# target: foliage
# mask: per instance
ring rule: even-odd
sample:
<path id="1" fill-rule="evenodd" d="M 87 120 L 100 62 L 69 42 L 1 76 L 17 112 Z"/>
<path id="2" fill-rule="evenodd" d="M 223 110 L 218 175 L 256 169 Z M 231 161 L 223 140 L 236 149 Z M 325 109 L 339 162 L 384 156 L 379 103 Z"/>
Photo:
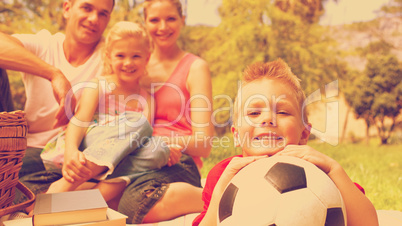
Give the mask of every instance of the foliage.
<path id="1" fill-rule="evenodd" d="M 274 5 L 279 9 L 284 12 L 286 12 L 296 16 L 300 18 L 304 23 L 308 23 L 312 24 L 318 22 L 320 17 L 324 14 L 323 1 L 321 0 L 303 0 L 299 1 L 289 0 L 274 0 Z"/>
<path id="2" fill-rule="evenodd" d="M 395 56 L 389 54 L 385 55 L 371 54 L 367 56 L 368 61 L 366 67 L 365 72 L 358 77 L 353 83 L 353 88 L 349 90 L 345 94 L 346 99 L 354 110 L 358 118 L 363 118 L 368 125 L 376 125 L 382 144 L 386 144 L 395 126 L 397 116 L 399 115 L 402 108 L 401 98 L 402 82 L 402 73 L 401 66 Z M 389 117 L 392 121 L 391 125 L 388 129 L 384 122 L 386 117 Z"/>
<path id="3" fill-rule="evenodd" d="M 311 93 L 322 86 L 342 76 L 343 70 L 342 63 L 335 58 L 335 42 L 326 35 L 326 28 L 320 26 L 311 18 L 305 18 L 305 14 L 296 13 L 302 7 L 309 8 L 308 2 L 315 6 L 319 1 L 303 1 L 301 5 L 292 3 L 286 7 L 277 1 L 251 0 L 223 0 L 219 12 L 221 16 L 221 23 L 216 27 L 209 30 L 207 35 L 201 29 L 199 36 L 203 37 L 202 41 L 197 44 L 203 44 L 201 56 L 210 63 L 210 67 L 213 77 L 213 96 L 225 94 L 230 100 L 219 98 L 214 101 L 214 109 L 228 108 L 235 98 L 241 73 L 249 64 L 259 61 L 265 62 L 279 58 L 283 58 L 289 65 L 294 73 L 301 78 L 303 87 L 306 93 Z M 231 111 L 221 111 L 215 118 L 220 125 L 229 125 L 225 127 L 216 128 L 219 135 L 229 130 Z M 319 16 L 319 3 L 315 17 Z M 297 7 L 292 10 L 288 7 Z"/>
<path id="4" fill-rule="evenodd" d="M 390 3 L 382 7 L 382 11 L 388 14 L 396 15 L 400 17 L 402 16 L 402 0 L 390 0 Z"/>
<path id="5" fill-rule="evenodd" d="M 357 72 L 351 70 L 343 60 L 337 47 L 337 43 L 331 38 L 327 27 L 321 26 L 317 23 L 324 10 L 322 6 L 325 0 L 223 0 L 219 12 L 222 22 L 217 27 L 197 26 L 187 26 L 183 29 L 179 43 L 182 48 L 203 58 L 209 63 L 213 84 L 214 123 L 218 135 L 222 135 L 229 131 L 231 120 L 231 108 L 239 86 L 238 82 L 241 77 L 241 73 L 247 65 L 259 61 L 268 61 L 283 58 L 289 65 L 294 73 L 301 78 L 303 88 L 307 95 L 336 79 L 340 81 L 341 89 L 353 94 L 356 82 L 361 79 Z M 43 28 L 49 29 L 53 33 L 64 29 L 62 14 L 62 0 L 47 0 L 39 1 L 16 0 L 0 2 L 0 31 L 8 33 L 31 33 Z M 116 0 L 115 8 L 109 26 L 105 32 L 116 22 L 121 20 L 142 21 L 141 0 Z M 364 57 L 369 54 L 377 54 L 384 55 L 390 53 L 395 46 L 386 39 L 357 50 Z M 23 92 L 22 83 L 17 79 L 13 79 L 13 93 L 17 102 L 23 101 Z M 380 26 L 380 21 L 373 21 L 350 29 L 354 30 L 367 31 Z M 402 0 L 391 0 L 399 4 Z M 383 101 L 389 97 L 383 96 Z M 362 102 L 369 101 L 362 98 Z"/>
<path id="6" fill-rule="evenodd" d="M 63 0 L 32 0 L 28 1 L 24 0 L 15 0 L 13 1 L 2 1 L 0 4 L 0 14 L 0 31 L 7 33 L 28 33 L 37 32 L 41 29 L 47 29 L 53 33 L 62 30 L 64 27 L 64 20 L 61 12 Z"/>

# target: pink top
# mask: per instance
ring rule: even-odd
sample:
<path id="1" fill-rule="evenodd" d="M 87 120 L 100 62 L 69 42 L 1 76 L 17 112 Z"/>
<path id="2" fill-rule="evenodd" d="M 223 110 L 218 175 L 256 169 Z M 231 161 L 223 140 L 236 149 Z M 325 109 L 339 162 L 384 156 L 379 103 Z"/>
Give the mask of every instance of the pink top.
<path id="1" fill-rule="evenodd" d="M 123 100 L 121 97 L 113 95 L 109 87 L 111 83 L 107 82 L 107 80 L 99 76 L 99 96 L 98 111 L 97 111 L 99 118 L 95 117 L 96 120 L 101 123 L 105 123 L 111 119 L 107 118 L 110 116 L 115 116 L 123 113 L 127 111 L 143 112 L 144 109 L 140 106 L 135 108 L 127 106 L 127 102 L 134 99 L 138 100 L 142 103 L 146 103 L 146 98 L 149 94 L 143 89 L 140 89 L 139 94 L 133 94 Z"/>
<path id="2" fill-rule="evenodd" d="M 161 88 L 154 93 L 155 103 L 156 108 L 153 126 L 154 129 L 153 136 L 167 136 L 175 138 L 177 136 L 184 136 L 192 135 L 190 108 L 190 94 L 186 85 L 190 68 L 192 64 L 198 57 L 188 52 L 180 61 L 167 81 L 163 85 Z M 200 157 L 192 157 L 199 168 L 202 168 L 202 161 Z"/>

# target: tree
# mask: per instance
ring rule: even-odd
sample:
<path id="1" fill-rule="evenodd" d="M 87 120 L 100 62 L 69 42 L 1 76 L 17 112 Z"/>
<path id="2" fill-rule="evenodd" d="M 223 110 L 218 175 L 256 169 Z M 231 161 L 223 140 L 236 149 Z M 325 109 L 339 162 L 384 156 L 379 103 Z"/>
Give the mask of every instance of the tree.
<path id="1" fill-rule="evenodd" d="M 0 31 L 8 33 L 30 33 L 39 31 L 41 29 L 47 29 L 51 32 L 56 32 L 62 30 L 64 27 L 64 20 L 61 11 L 63 0 L 15 0 L 7 3 L 3 1 L 0 4 L 0 14 Z"/>
<path id="2" fill-rule="evenodd" d="M 384 5 L 381 9 L 383 13 L 399 16 L 397 17 L 402 17 L 402 0 L 390 0 L 388 4 Z"/>
<path id="3" fill-rule="evenodd" d="M 291 13 L 292 15 L 296 15 L 301 18 L 303 22 L 312 23 L 317 23 L 324 12 L 323 4 L 324 0 L 275 0 L 274 5 L 282 11 L 285 12 Z"/>
<path id="4" fill-rule="evenodd" d="M 402 108 L 401 99 L 402 91 L 402 73 L 401 66 L 395 56 L 390 54 L 384 55 L 378 55 L 370 54 L 367 58 L 368 60 L 365 71 L 355 82 L 354 85 L 355 89 L 352 90 L 345 96 L 347 100 L 353 108 L 358 118 L 362 118 L 366 121 L 367 129 L 372 125 L 376 126 L 381 140 L 381 144 L 386 144 L 395 126 L 396 118 L 399 115 Z M 385 124 L 385 118 L 391 118 L 391 124 L 388 128 Z"/>
<path id="5" fill-rule="evenodd" d="M 290 5 L 281 5 L 279 1 L 253 0 L 223 0 L 219 12 L 222 22 L 215 28 L 193 28 L 184 30 L 186 37 L 184 43 L 186 49 L 198 50 L 198 54 L 210 63 L 210 67 L 213 78 L 213 96 L 219 96 L 226 95 L 231 101 L 225 98 L 215 98 L 214 103 L 214 109 L 228 109 L 233 101 L 237 92 L 238 84 L 242 72 L 246 66 L 258 61 L 266 62 L 280 58 L 284 59 L 289 65 L 294 73 L 301 78 L 303 89 L 309 93 L 334 80 L 340 76 L 341 66 L 336 58 L 335 49 L 336 42 L 329 38 L 325 28 L 317 24 L 318 18 L 322 12 L 322 1 L 299 0 L 295 1 L 289 1 Z M 219 125 L 228 125 L 217 128 L 219 135 L 228 131 L 231 113 L 227 110 L 215 115 L 215 119 Z M 301 7 L 307 11 L 313 7 L 314 15 L 300 12 Z M 198 40 L 189 44 L 188 40 Z"/>

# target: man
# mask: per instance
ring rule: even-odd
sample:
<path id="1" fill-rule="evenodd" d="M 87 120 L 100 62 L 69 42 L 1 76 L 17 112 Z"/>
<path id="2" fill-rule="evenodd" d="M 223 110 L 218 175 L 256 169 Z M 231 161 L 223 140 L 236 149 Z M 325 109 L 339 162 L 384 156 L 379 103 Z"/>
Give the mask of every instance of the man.
<path id="1" fill-rule="evenodd" d="M 102 69 L 102 64 L 100 46 L 102 35 L 109 21 L 114 5 L 114 0 L 66 0 L 63 4 L 63 15 L 66 20 L 65 34 L 59 33 L 52 35 L 46 29 L 34 34 L 22 34 L 10 36 L 0 32 L 0 68 L 21 71 L 23 75 L 23 81 L 25 86 L 27 99 L 25 106 L 25 110 L 28 123 L 28 147 L 20 173 L 21 178 L 25 175 L 40 171 L 45 169 L 40 158 L 40 153 L 45 144 L 60 131 L 61 126 L 68 123 L 68 118 L 75 108 L 75 96 L 68 94 L 74 85 L 92 78 L 100 74 Z M 1 99 L 7 99 L 9 94 L 1 94 Z"/>

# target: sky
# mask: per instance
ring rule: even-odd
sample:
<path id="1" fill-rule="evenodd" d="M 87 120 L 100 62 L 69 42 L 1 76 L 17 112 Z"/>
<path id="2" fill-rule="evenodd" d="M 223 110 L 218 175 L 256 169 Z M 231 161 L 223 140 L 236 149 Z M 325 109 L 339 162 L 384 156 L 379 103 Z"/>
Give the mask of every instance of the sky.
<path id="1" fill-rule="evenodd" d="M 327 25 L 336 25 L 361 21 L 366 21 L 374 19 L 376 15 L 375 11 L 380 9 L 381 6 L 390 0 L 339 0 L 336 4 L 333 0 L 329 0 L 325 5 L 326 13 L 321 19 L 320 24 Z M 187 10 L 188 14 L 186 24 L 191 25 L 196 25 L 200 24 L 214 26 L 218 25 L 220 21 L 217 8 L 221 5 L 221 0 L 187 0 L 188 6 Z"/>

